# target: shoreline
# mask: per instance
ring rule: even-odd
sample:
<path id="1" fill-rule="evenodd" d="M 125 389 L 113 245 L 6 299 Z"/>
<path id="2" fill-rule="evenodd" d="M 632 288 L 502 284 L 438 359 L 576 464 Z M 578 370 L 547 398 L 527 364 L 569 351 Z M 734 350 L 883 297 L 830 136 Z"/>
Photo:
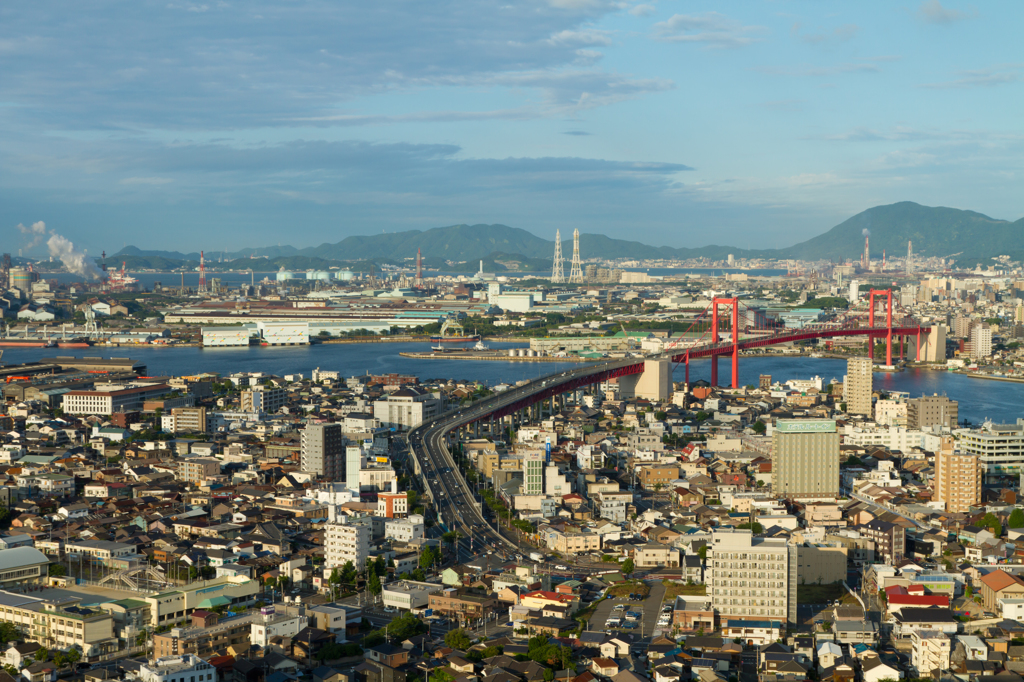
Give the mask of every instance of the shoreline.
<path id="1" fill-rule="evenodd" d="M 581 358 L 573 356 L 562 357 L 544 356 L 513 356 L 490 353 L 486 355 L 474 355 L 469 352 L 451 354 L 424 352 L 400 352 L 399 356 L 412 359 L 445 360 L 464 360 L 547 363 L 581 363 L 606 361 L 610 358 Z"/>
<path id="2" fill-rule="evenodd" d="M 1000 381 L 1011 383 L 1024 383 L 1024 377 L 1018 377 L 996 376 L 991 375 L 959 371 L 954 371 L 950 373 L 981 380 Z"/>

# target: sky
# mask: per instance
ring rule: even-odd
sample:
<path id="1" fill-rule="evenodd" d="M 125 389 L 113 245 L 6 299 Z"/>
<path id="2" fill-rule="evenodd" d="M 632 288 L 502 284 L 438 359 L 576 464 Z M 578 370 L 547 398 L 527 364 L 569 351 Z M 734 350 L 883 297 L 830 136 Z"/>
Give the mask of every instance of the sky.
<path id="1" fill-rule="evenodd" d="M 95 254 L 132 244 L 144 249 L 219 251 L 278 244 L 307 247 L 358 235 L 460 224 L 503 223 L 552 239 L 557 227 L 676 247 L 716 244 L 768 249 L 799 243 L 872 206 L 906 200 L 969 209 L 1011 221 L 1024 216 L 1022 95 L 1024 3 L 946 0 L 857 2 L 629 0 L 434 0 L 427 2 L 100 0 L 0 3 L 0 233 L 5 251 L 44 256 L 42 227 Z"/>

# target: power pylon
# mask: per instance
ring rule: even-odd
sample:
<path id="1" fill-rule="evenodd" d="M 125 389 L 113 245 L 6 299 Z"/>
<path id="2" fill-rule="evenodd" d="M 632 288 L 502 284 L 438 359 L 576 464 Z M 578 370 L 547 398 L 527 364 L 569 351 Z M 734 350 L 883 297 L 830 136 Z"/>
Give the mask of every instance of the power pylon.
<path id="1" fill-rule="evenodd" d="M 556 235 L 551 282 L 555 284 L 560 284 L 565 282 L 563 265 L 564 261 L 562 254 L 560 235 L 560 231 L 556 229 Z"/>
<path id="2" fill-rule="evenodd" d="M 573 242 L 574 242 L 570 276 L 568 281 L 570 284 L 574 283 L 578 284 L 583 283 L 584 279 L 581 264 L 579 246 L 579 231 L 575 228 L 573 235 Z"/>

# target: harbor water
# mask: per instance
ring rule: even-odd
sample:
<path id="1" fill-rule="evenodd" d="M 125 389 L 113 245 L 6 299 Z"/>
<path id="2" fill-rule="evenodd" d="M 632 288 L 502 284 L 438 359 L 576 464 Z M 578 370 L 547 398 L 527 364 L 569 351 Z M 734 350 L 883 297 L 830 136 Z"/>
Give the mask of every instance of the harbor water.
<path id="1" fill-rule="evenodd" d="M 308 378 L 313 368 L 340 372 L 344 375 L 399 373 L 419 376 L 422 380 L 433 379 L 475 380 L 490 385 L 513 382 L 580 367 L 578 363 L 543 363 L 404 358 L 399 353 L 427 351 L 429 343 L 399 342 L 392 343 L 322 344 L 306 346 L 219 348 L 146 346 L 113 348 L 101 347 L 79 350 L 53 348 L 5 349 L 2 361 L 9 363 L 39 360 L 54 356 L 127 357 L 146 363 L 150 376 L 185 375 L 209 372 L 223 375 L 247 371 L 281 375 L 299 372 Z M 896 373 L 875 373 L 874 380 L 875 389 L 907 392 L 912 396 L 938 394 L 959 401 L 959 418 L 977 424 L 987 419 L 1001 423 L 1012 423 L 1024 415 L 1024 384 L 978 379 L 943 371 L 912 369 Z M 758 385 L 760 375 L 768 374 L 778 381 L 822 377 L 825 384 L 834 379 L 842 382 L 847 363 L 843 359 L 799 357 L 740 357 L 739 380 L 741 385 Z M 690 373 L 690 381 L 710 380 L 710 360 L 693 362 Z M 721 382 L 730 381 L 730 366 L 727 360 L 720 360 L 719 375 Z M 526 343 L 488 343 L 494 349 L 525 347 Z M 673 372 L 676 381 L 684 381 L 684 365 L 678 365 Z"/>

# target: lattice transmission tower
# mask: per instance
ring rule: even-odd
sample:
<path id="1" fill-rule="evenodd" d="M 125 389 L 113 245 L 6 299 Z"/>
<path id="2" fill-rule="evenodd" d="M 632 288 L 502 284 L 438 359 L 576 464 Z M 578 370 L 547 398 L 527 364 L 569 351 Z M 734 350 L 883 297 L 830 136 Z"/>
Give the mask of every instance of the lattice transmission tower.
<path id="1" fill-rule="evenodd" d="M 551 282 L 557 284 L 564 283 L 564 262 L 561 245 L 560 234 L 560 230 L 556 230 L 556 235 Z"/>
<path id="2" fill-rule="evenodd" d="M 575 228 L 573 235 L 573 252 L 570 275 L 568 281 L 570 284 L 575 283 L 583 283 L 584 279 L 583 273 L 581 265 L 579 246 L 579 231 Z"/>

